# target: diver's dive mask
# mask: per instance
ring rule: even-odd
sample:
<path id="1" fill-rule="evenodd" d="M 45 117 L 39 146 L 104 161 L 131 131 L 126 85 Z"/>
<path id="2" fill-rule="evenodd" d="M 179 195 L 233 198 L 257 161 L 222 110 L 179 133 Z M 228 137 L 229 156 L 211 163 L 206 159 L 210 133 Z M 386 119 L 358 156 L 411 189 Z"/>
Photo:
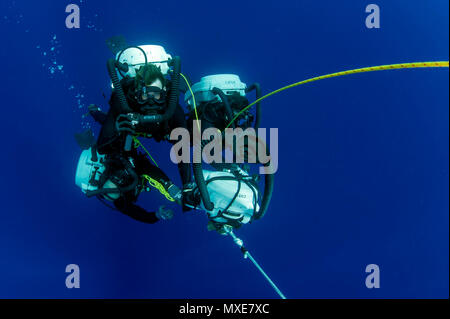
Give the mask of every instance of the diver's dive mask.
<path id="1" fill-rule="evenodd" d="M 160 88 L 156 86 L 147 86 L 143 85 L 141 89 L 136 92 L 136 98 L 139 104 L 160 105 L 164 104 L 166 101 L 166 90 Z"/>

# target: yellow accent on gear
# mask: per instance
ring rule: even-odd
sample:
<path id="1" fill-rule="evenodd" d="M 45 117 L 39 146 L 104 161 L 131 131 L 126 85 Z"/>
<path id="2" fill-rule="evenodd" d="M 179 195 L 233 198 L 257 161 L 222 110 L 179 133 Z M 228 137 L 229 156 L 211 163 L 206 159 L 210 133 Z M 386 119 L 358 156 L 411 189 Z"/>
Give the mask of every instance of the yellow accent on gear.
<path id="1" fill-rule="evenodd" d="M 312 78 L 289 85 L 274 91 L 258 99 L 240 111 L 231 121 L 226 128 L 227 128 L 244 112 L 254 105 L 263 100 L 275 94 L 285 90 L 291 88 L 308 83 L 325 79 L 330 78 L 353 74 L 359 73 L 379 71 L 398 69 L 421 68 L 449 68 L 449 61 L 437 61 L 435 62 L 423 62 L 407 63 L 384 65 L 376 66 L 343 71 L 325 75 Z"/>
<path id="2" fill-rule="evenodd" d="M 159 168 L 158 164 L 156 162 L 145 147 L 140 141 L 139 139 L 134 136 L 133 135 L 133 139 L 136 145 L 141 147 L 146 153 L 153 162 L 155 165 L 155 166 Z"/>
<path id="3" fill-rule="evenodd" d="M 181 77 L 182 76 L 186 83 L 190 91 L 192 97 L 194 108 L 195 115 L 197 120 L 197 125 L 200 133 L 200 131 L 199 120 L 197 110 L 196 102 L 194 94 L 190 85 L 187 79 L 184 75 L 180 73 Z"/>
<path id="4" fill-rule="evenodd" d="M 154 179 L 147 175 L 142 175 L 143 179 L 147 180 L 149 185 L 155 188 L 170 201 L 173 202 L 175 201 L 170 195 L 161 183 L 160 183 Z"/>

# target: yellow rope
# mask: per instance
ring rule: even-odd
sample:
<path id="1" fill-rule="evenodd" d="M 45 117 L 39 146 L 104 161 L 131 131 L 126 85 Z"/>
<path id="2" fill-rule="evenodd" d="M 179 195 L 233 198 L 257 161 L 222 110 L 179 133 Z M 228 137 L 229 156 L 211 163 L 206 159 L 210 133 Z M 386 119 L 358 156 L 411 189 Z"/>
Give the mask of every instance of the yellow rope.
<path id="1" fill-rule="evenodd" d="M 145 147 L 140 141 L 139 139 L 133 136 L 133 139 L 136 144 L 142 148 L 153 162 L 155 165 L 155 166 L 159 168 L 158 164 L 156 162 Z"/>
<path id="2" fill-rule="evenodd" d="M 147 175 L 142 175 L 142 177 L 146 180 L 147 180 L 149 185 L 155 188 L 170 201 L 173 202 L 175 201 L 170 195 L 161 183 Z"/>
<path id="3" fill-rule="evenodd" d="M 186 83 L 190 91 L 192 97 L 194 109 L 196 120 L 197 118 L 197 124 L 199 132 L 201 131 L 199 123 L 199 119 L 198 116 L 196 103 L 195 96 L 190 85 L 188 80 L 187 79 L 184 75 L 180 73 L 181 77 L 182 76 Z"/>
<path id="4" fill-rule="evenodd" d="M 437 61 L 435 62 L 424 62 L 406 63 L 386 65 L 376 66 L 343 71 L 325 75 L 312 78 L 289 85 L 274 91 L 258 99 L 254 102 L 247 106 L 238 113 L 231 121 L 226 128 L 227 128 L 244 112 L 254 105 L 267 98 L 275 94 L 288 89 L 301 85 L 325 79 L 330 78 L 353 74 L 359 73 L 379 71 L 388 70 L 400 69 L 419 68 L 449 68 L 449 61 Z"/>

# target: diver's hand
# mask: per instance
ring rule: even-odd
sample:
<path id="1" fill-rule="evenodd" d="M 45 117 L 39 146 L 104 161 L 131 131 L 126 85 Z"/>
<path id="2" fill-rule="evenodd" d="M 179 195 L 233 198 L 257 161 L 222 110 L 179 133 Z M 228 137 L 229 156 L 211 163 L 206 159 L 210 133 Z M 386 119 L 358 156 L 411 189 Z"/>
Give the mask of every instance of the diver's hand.
<path id="1" fill-rule="evenodd" d="M 173 218 L 174 214 L 172 210 L 170 209 L 168 209 L 163 205 L 159 207 L 157 212 L 156 213 L 156 217 L 161 220 L 169 220 Z"/>
<path id="2" fill-rule="evenodd" d="M 133 113 L 129 113 L 127 114 L 122 114 L 117 117 L 116 122 L 116 128 L 118 132 L 122 133 L 126 133 L 134 135 L 136 133 L 136 129 L 137 129 L 140 122 L 141 115 Z"/>
<path id="3" fill-rule="evenodd" d="M 98 106 L 94 104 L 90 104 L 88 107 L 89 112 L 90 112 L 93 113 L 91 112 L 101 111 L 101 110 Z"/>

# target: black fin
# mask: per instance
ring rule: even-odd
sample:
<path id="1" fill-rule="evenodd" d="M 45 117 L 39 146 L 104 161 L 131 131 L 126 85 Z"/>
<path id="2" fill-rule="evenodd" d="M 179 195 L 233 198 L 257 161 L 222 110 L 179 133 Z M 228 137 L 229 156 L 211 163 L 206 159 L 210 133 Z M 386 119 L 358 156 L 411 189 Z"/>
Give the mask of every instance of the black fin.
<path id="1" fill-rule="evenodd" d="M 106 40 L 106 43 L 111 52 L 115 55 L 119 52 L 128 47 L 127 42 L 124 36 L 120 35 L 116 36 L 114 36 Z"/>
<path id="2" fill-rule="evenodd" d="M 79 145 L 82 150 L 87 150 L 93 146 L 96 142 L 94 136 L 94 135 L 91 129 L 87 129 L 87 130 L 81 133 L 75 133 L 75 135 L 74 135 L 78 145 Z"/>

